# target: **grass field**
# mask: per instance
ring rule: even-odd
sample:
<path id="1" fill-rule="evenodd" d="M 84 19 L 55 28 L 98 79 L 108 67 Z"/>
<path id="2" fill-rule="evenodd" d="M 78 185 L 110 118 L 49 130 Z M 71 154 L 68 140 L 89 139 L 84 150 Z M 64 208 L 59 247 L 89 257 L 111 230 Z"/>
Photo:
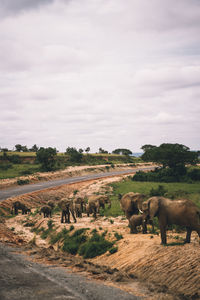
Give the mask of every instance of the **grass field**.
<path id="1" fill-rule="evenodd" d="M 0 179 L 13 178 L 21 176 L 28 175 L 38 172 L 40 169 L 40 164 L 12 164 L 11 168 L 9 168 L 6 170 L 4 170 L 0 169 Z"/>

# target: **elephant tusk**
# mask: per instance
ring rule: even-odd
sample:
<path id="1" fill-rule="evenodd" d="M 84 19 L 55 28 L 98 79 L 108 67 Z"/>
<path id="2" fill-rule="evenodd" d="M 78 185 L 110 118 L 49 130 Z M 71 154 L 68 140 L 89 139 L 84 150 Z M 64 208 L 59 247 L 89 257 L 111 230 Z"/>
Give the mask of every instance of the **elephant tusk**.
<path id="1" fill-rule="evenodd" d="M 139 209 L 139 211 L 142 215 L 143 213 L 143 211 Z"/>

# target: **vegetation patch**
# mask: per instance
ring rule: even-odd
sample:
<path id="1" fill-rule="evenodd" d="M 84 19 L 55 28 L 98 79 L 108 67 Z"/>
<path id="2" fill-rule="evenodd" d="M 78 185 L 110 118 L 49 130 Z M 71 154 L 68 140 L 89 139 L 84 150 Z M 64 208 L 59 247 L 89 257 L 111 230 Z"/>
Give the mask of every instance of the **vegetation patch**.
<path id="1" fill-rule="evenodd" d="M 18 179 L 17 182 L 18 185 L 24 185 L 29 183 L 29 180 L 27 179 Z"/>
<path id="2" fill-rule="evenodd" d="M 93 235 L 84 243 L 80 246 L 78 253 L 85 258 L 92 258 L 102 254 L 108 251 L 113 245 L 113 243 L 107 240 L 106 240 L 104 236 L 97 233 L 93 233 Z"/>

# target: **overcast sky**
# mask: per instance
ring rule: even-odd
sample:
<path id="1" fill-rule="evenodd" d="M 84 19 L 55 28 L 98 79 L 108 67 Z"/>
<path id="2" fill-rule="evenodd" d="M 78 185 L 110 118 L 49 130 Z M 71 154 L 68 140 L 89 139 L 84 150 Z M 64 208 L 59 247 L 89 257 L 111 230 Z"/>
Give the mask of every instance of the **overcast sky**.
<path id="1" fill-rule="evenodd" d="M 200 124 L 200 0 L 46 0 L 0 0 L 0 107 L 1 111 L 0 126 L 0 147 L 13 148 L 16 144 L 27 145 L 30 149 L 34 144 L 45 147 L 52 146 L 63 152 L 68 146 L 85 149 L 88 145 L 93 153 L 101 147 L 109 152 L 117 148 L 127 148 L 134 152 L 139 152 L 142 145 L 146 144 L 159 145 L 163 143 L 178 143 L 186 145 L 192 150 L 199 150 Z"/>

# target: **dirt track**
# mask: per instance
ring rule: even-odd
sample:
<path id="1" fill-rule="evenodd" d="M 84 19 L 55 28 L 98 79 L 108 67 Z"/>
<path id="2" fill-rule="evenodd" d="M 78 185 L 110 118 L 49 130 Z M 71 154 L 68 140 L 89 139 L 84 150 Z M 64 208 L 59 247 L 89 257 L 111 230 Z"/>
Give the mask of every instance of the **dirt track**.
<path id="1" fill-rule="evenodd" d="M 116 231 L 123 235 L 123 239 L 117 242 L 119 250 L 115 254 L 111 255 L 104 254 L 99 257 L 89 260 L 85 263 L 81 262 L 81 266 L 79 269 L 80 263 L 79 258 L 75 257 L 79 262 L 71 260 L 69 265 L 74 266 L 75 270 L 83 273 L 87 272 L 88 277 L 92 272 L 92 277 L 106 282 L 111 285 L 118 281 L 117 286 L 125 290 L 140 296 L 148 295 L 147 299 L 200 299 L 200 250 L 196 233 L 192 234 L 191 244 L 181 245 L 181 238 L 185 236 L 185 232 L 180 234 L 168 232 L 168 243 L 174 243 L 174 245 L 165 247 L 160 245 L 160 237 L 158 236 L 149 234 L 145 235 L 139 234 L 135 235 L 131 235 L 127 226 L 127 221 L 120 217 L 114 219 L 113 225 L 107 220 L 100 218 L 96 221 L 91 223 L 87 217 L 84 217 L 75 224 L 75 228 L 87 227 L 99 229 L 100 226 L 107 230 L 112 234 Z M 119 178 L 104 179 L 99 182 L 89 182 L 55 188 L 42 192 L 38 192 L 28 195 L 19 198 L 30 207 L 36 207 L 50 199 L 54 199 L 63 195 L 70 195 L 76 189 L 83 194 L 92 193 L 101 189 L 105 189 L 104 185 L 111 180 L 119 180 Z M 7 241 L 12 241 L 18 244 L 28 243 L 33 237 L 33 233 L 30 233 L 30 228 L 24 227 L 21 223 L 23 216 L 20 215 L 7 221 L 6 226 L 10 228 L 15 227 L 15 234 L 4 227 L 5 233 L 1 232 L 0 240 Z M 49 257 L 47 251 L 54 251 L 50 254 L 50 258 L 51 263 L 60 261 L 62 264 L 61 255 L 55 245 L 55 251 L 46 249 L 50 246 L 37 236 L 36 241 L 39 248 L 35 250 L 37 258 L 43 262 L 48 262 Z M 114 277 L 108 276 L 104 269 L 105 266 L 118 270 Z M 60 224 L 60 216 L 56 215 L 52 218 L 56 224 L 62 228 L 63 224 Z M 1 204 L 5 207 L 10 207 L 13 199 L 8 199 Z M 143 285 L 141 286 L 139 282 L 132 278 L 136 278 L 145 283 L 148 288 L 146 291 Z M 47 222 L 40 216 L 36 216 L 39 222 Z M 180 245 L 175 245 L 178 236 Z"/>

